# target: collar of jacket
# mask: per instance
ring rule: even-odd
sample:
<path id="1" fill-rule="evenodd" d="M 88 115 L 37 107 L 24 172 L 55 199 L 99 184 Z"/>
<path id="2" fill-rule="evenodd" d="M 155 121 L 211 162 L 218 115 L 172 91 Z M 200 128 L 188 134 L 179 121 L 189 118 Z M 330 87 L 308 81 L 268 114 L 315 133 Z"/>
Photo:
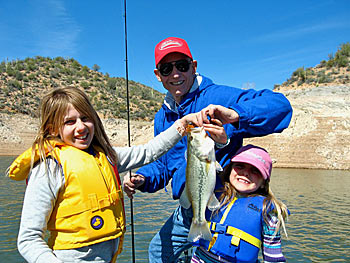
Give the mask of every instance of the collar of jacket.
<path id="1" fill-rule="evenodd" d="M 177 114 L 179 114 L 178 109 L 179 104 L 177 103 L 170 92 L 167 92 L 167 93 L 164 99 L 164 104 L 168 109 Z M 194 82 L 191 88 L 188 93 L 191 93 L 198 89 L 202 81 L 202 77 L 199 73 L 195 73 L 195 77 Z"/>

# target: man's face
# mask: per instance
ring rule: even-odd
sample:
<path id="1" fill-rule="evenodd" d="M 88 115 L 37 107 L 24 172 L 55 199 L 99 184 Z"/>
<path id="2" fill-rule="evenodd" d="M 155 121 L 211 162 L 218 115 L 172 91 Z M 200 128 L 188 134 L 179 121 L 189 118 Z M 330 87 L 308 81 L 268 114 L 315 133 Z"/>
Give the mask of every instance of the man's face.
<path id="1" fill-rule="evenodd" d="M 189 91 L 193 84 L 194 79 L 194 75 L 196 71 L 197 65 L 197 61 L 194 60 L 189 66 L 189 70 L 186 72 L 182 72 L 176 68 L 177 67 L 173 64 L 173 68 L 171 73 L 167 76 L 163 76 L 158 69 L 155 69 L 154 72 L 158 80 L 161 81 L 165 89 L 167 89 L 172 95 L 176 101 L 176 102 L 180 103 L 184 95 Z M 161 64 L 179 61 L 180 60 L 190 60 L 187 56 L 181 53 L 170 53 L 163 58 L 159 64 Z"/>

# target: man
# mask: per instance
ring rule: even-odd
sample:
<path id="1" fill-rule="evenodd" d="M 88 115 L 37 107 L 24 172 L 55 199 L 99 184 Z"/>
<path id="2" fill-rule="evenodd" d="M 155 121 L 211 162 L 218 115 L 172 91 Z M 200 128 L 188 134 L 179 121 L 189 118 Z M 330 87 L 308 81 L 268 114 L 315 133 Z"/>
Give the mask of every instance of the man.
<path id="1" fill-rule="evenodd" d="M 292 109 L 289 102 L 282 94 L 273 92 L 269 90 L 246 90 L 215 84 L 209 79 L 197 73 L 197 61 L 192 59 L 192 55 L 186 41 L 180 38 L 170 37 L 158 43 L 155 49 L 155 60 L 156 68 L 154 72 L 157 78 L 168 91 L 161 109 L 156 114 L 154 122 L 154 135 L 158 134 L 166 129 L 178 119 L 187 114 L 202 111 L 204 123 L 208 123 L 207 113 L 213 119 L 218 119 L 224 123 L 224 128 L 227 135 L 226 142 L 221 139 L 216 141 L 216 159 L 223 167 L 230 162 L 229 158 L 242 146 L 243 138 L 255 137 L 283 131 L 289 125 L 292 114 Z M 155 192 L 165 187 L 171 179 L 173 198 L 178 200 L 184 188 L 186 166 L 185 153 L 187 146 L 187 140 L 185 136 L 175 147 L 157 161 L 139 169 L 136 176 L 129 179 L 127 175 L 124 179 L 124 190 L 131 199 L 136 189 L 145 192 Z M 149 262 L 175 262 L 182 252 L 192 245 L 186 241 L 192 218 L 192 209 L 185 209 L 179 206 L 151 241 L 149 248 Z M 231 118 L 225 120 L 225 114 Z"/>

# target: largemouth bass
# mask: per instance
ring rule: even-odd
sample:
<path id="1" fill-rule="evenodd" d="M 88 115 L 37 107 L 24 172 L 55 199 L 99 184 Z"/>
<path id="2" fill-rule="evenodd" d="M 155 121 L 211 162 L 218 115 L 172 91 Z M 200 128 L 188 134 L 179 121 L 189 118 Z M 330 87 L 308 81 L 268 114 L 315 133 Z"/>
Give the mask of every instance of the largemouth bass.
<path id="1" fill-rule="evenodd" d="M 220 204 L 214 194 L 214 190 L 216 181 L 216 172 L 217 168 L 215 155 L 214 142 L 206 133 L 203 127 L 193 127 L 188 130 L 187 160 L 186 175 L 186 181 L 185 188 L 180 198 L 180 205 L 185 208 L 189 208 L 192 204 L 193 216 L 191 226 L 187 240 L 190 242 L 196 242 L 200 237 L 209 241 L 213 239 L 205 217 L 206 206 L 211 210 L 214 210 L 218 208 Z"/>

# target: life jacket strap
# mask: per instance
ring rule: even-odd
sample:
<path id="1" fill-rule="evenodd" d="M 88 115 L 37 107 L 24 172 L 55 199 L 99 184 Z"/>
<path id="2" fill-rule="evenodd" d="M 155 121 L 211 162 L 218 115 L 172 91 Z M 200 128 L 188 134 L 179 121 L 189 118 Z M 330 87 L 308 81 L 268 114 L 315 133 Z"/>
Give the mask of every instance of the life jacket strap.
<path id="1" fill-rule="evenodd" d="M 215 232 L 219 231 L 219 233 L 224 233 L 228 234 L 232 236 L 231 243 L 232 245 L 237 246 L 238 246 L 241 239 L 258 248 L 262 247 L 261 246 L 261 240 L 260 240 L 257 238 L 240 229 L 230 226 L 225 226 L 217 224 L 216 225 L 216 229 L 212 227 L 212 229 L 211 230 Z M 225 228 L 226 228 L 225 232 L 223 232 Z"/>
<path id="2" fill-rule="evenodd" d="M 233 205 L 237 199 L 237 197 L 235 197 L 228 205 L 220 221 L 220 224 L 222 224 L 224 223 L 229 212 Z M 218 234 L 220 233 L 215 233 L 212 238 L 208 247 L 208 251 L 213 247 L 218 237 Z M 216 222 L 212 222 L 212 226 L 216 227 L 217 223 Z"/>
<path id="3" fill-rule="evenodd" d="M 118 190 L 120 200 L 121 200 L 122 205 L 123 209 L 122 212 L 123 210 L 123 217 L 126 218 L 125 211 L 124 199 L 123 194 L 121 182 L 120 176 L 118 171 L 117 166 L 115 163 L 111 163 L 111 165 L 112 167 L 116 178 L 117 186 L 120 191 L 120 193 Z"/>
<path id="4" fill-rule="evenodd" d="M 118 248 L 114 255 L 113 256 L 112 261 L 111 259 L 111 263 L 115 263 L 117 259 L 117 256 L 122 252 L 124 237 L 124 233 L 119 237 L 119 241 Z"/>
<path id="5" fill-rule="evenodd" d="M 122 196 L 123 196 L 122 190 L 116 190 L 118 191 L 113 192 L 102 198 L 98 199 L 96 194 L 94 193 L 88 195 L 88 200 L 77 205 L 73 206 L 68 206 L 64 207 L 59 205 L 57 214 L 58 214 L 60 218 L 69 216 L 84 212 L 90 210 L 94 212 L 95 211 L 111 206 L 117 199 L 122 200 Z"/>

